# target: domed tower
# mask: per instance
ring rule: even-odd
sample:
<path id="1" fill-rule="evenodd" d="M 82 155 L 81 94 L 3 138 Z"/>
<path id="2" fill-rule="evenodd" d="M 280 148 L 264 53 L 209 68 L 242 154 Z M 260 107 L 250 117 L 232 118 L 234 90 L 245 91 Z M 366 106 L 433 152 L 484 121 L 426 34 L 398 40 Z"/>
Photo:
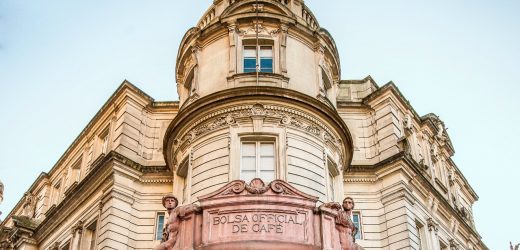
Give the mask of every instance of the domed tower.
<path id="1" fill-rule="evenodd" d="M 176 68 L 177 87 L 180 100 L 180 110 L 166 132 L 164 143 L 164 153 L 167 164 L 174 173 L 174 190 L 183 204 L 190 203 L 234 180 L 250 181 L 254 178 L 260 178 L 267 183 L 277 179 L 284 180 L 305 193 L 318 197 L 321 202 L 341 200 L 343 193 L 343 170 L 350 165 L 352 158 L 352 141 L 348 128 L 335 109 L 336 97 L 340 75 L 340 63 L 335 43 L 329 33 L 322 28 L 302 0 L 216 0 L 198 23 L 186 33 L 180 45 Z"/>

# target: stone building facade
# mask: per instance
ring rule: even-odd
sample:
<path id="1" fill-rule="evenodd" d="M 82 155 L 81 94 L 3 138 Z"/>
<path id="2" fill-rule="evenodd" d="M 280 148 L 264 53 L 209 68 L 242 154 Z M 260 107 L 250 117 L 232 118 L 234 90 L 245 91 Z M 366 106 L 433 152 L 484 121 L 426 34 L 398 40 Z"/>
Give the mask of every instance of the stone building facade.
<path id="1" fill-rule="evenodd" d="M 355 237 L 357 243 L 366 249 L 487 249 L 475 227 L 472 208 L 478 197 L 451 158 L 455 151 L 442 121 L 434 114 L 418 115 L 392 81 L 380 87 L 370 77 L 360 80 L 341 80 L 340 60 L 334 39 L 318 22 L 302 0 L 215 0 L 196 26 L 188 31 L 180 44 L 176 68 L 178 102 L 158 102 L 127 81 L 120 86 L 48 173 L 41 174 L 1 225 L 0 249 L 151 249 L 160 242 L 166 215 L 160 198 L 173 192 L 181 204 L 194 204 L 233 181 L 260 178 L 266 183 L 281 179 L 307 196 L 316 197 L 317 206 L 330 202 L 341 202 L 346 196 L 353 197 L 356 203 L 352 220 L 359 230 Z"/>

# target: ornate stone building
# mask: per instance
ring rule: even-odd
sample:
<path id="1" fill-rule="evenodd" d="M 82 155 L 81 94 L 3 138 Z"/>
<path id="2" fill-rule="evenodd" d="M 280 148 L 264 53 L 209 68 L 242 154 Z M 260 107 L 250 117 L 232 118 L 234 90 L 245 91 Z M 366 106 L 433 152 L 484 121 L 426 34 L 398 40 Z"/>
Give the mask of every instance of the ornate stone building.
<path id="1" fill-rule="evenodd" d="M 234 181 L 260 178 L 266 183 L 282 179 L 295 200 L 314 199 L 315 207 L 330 202 L 340 202 L 349 195 L 357 202 L 351 220 L 359 229 L 355 237 L 357 243 L 366 249 L 487 249 L 475 227 L 472 208 L 478 197 L 451 158 L 455 151 L 442 121 L 434 114 L 418 115 L 392 81 L 380 87 L 369 77 L 359 80 L 341 80 L 340 60 L 334 39 L 318 22 L 302 0 L 216 0 L 197 24 L 186 33 L 179 47 L 176 69 L 178 102 L 158 102 L 127 81 L 120 86 L 48 173 L 41 174 L 1 225 L 0 249 L 151 249 L 160 242 L 166 215 L 160 198 L 173 192 L 181 204 L 211 203 L 211 196 Z M 317 237 L 315 249 L 336 249 Z M 292 235 L 283 235 L 279 240 L 300 240 Z M 282 192 L 271 186 L 272 194 Z M 265 203 L 282 202 L 276 198 Z"/>

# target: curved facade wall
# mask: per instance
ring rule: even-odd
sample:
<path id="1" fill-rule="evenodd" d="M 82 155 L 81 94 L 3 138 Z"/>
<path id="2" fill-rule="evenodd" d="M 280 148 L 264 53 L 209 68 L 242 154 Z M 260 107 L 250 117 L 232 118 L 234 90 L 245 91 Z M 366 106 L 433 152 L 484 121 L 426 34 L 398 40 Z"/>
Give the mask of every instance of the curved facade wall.
<path id="1" fill-rule="evenodd" d="M 198 106 L 180 113 L 170 128 L 169 141 L 166 147 L 169 160 L 175 170 L 176 177 L 183 186 L 176 190 L 184 190 L 179 195 L 186 204 L 196 201 L 198 197 L 214 191 L 230 181 L 247 178 L 244 172 L 251 167 L 251 162 L 246 160 L 245 149 L 248 145 L 264 145 L 262 151 L 272 147 L 272 153 L 264 159 L 257 159 L 262 164 L 257 164 L 258 172 L 256 176 L 262 178 L 262 172 L 266 165 L 271 166 L 269 162 L 273 163 L 274 173 L 266 182 L 278 179 L 284 180 L 310 195 L 316 196 L 323 202 L 341 199 L 343 192 L 342 177 L 343 169 L 348 163 L 352 153 L 348 132 L 338 129 L 341 125 L 335 124 L 333 119 L 327 119 L 323 113 L 307 104 L 284 100 L 273 94 L 269 96 L 259 95 L 255 98 L 244 97 L 229 101 L 218 106 L 213 100 L 219 97 L 202 99 L 193 105 Z M 244 88 L 241 90 L 254 92 L 254 88 Z M 241 91 L 232 91 L 236 96 L 240 96 Z M 263 157 L 259 149 L 257 157 Z M 191 123 L 183 122 L 189 118 Z M 267 159 L 269 163 L 263 163 Z"/>

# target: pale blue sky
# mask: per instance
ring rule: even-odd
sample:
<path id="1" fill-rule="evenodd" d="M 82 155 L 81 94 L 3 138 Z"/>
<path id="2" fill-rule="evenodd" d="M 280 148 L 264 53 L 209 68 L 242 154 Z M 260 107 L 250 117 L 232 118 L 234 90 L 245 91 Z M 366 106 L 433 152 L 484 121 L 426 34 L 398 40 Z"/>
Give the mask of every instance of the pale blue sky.
<path id="1" fill-rule="evenodd" d="M 420 115 L 435 112 L 445 121 L 456 150 L 454 159 L 480 197 L 474 209 L 478 229 L 489 249 L 507 249 L 510 240 L 520 242 L 520 217 L 516 212 L 519 206 L 520 167 L 517 161 L 520 137 L 519 126 L 520 56 L 520 1 L 444 0 L 433 1 L 391 0 L 306 0 L 307 5 L 313 10 L 321 25 L 329 30 L 336 40 L 342 61 L 343 79 L 360 79 L 370 74 L 381 85 L 393 80 Z M 177 100 L 174 78 L 174 67 L 178 45 L 185 31 L 196 23 L 212 1 L 208 0 L 185 1 L 159 0 L 146 1 L 124 0 L 56 1 L 0 0 L 0 139 L 0 178 L 5 184 L 5 200 L 0 206 L 2 220 L 40 173 L 49 170 L 83 128 L 123 80 L 127 79 L 157 100 Z"/>

